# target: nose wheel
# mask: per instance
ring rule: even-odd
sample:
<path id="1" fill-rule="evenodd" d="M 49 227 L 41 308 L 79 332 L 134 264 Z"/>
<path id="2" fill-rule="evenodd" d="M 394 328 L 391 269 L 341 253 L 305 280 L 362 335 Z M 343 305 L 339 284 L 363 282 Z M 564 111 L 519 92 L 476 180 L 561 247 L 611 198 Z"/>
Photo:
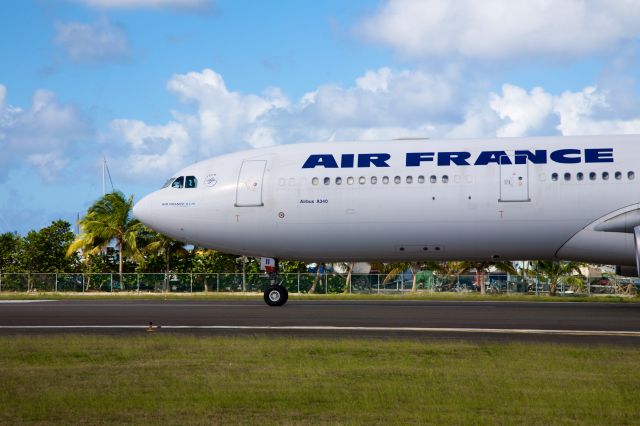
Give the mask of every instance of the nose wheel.
<path id="1" fill-rule="evenodd" d="M 271 285 L 264 293 L 264 299 L 266 303 L 270 306 L 282 306 L 287 302 L 288 298 L 288 292 L 284 286 L 280 285 Z"/>

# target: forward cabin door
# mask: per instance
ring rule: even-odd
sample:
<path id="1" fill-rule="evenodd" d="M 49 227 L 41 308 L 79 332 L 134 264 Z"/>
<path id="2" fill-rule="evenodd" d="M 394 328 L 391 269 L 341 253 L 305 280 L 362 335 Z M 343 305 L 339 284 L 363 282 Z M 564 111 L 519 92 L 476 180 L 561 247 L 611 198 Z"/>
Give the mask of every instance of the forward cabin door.
<path id="1" fill-rule="evenodd" d="M 499 202 L 524 202 L 531 201 L 529 195 L 529 166 L 526 156 L 500 156 L 499 173 L 500 182 L 499 187 Z"/>
<path id="2" fill-rule="evenodd" d="M 244 160 L 240 169 L 237 185 L 235 207 L 250 207 L 263 206 L 262 194 L 263 190 L 263 179 L 267 161 L 265 160 Z"/>

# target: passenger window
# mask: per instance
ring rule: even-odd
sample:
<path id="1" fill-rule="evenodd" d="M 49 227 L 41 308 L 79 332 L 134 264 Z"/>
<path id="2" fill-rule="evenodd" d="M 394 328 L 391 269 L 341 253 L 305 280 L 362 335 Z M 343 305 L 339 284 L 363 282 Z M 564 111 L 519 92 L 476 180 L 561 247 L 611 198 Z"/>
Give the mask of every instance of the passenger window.
<path id="1" fill-rule="evenodd" d="M 419 175 L 418 178 L 418 183 L 423 184 L 425 181 L 425 177 L 423 175 Z"/>
<path id="2" fill-rule="evenodd" d="M 617 180 L 621 180 L 622 178 L 622 173 L 618 171 L 616 171 L 614 176 L 615 176 L 616 181 Z"/>
<path id="3" fill-rule="evenodd" d="M 359 177 L 359 183 L 360 185 L 364 185 L 366 182 L 366 178 L 364 176 L 360 176 L 362 177 Z"/>
<path id="4" fill-rule="evenodd" d="M 443 175 L 442 178 L 442 183 L 448 183 L 449 179 L 448 175 Z"/>
<path id="5" fill-rule="evenodd" d="M 406 182 L 407 184 L 411 184 L 413 181 L 413 180 L 412 176 L 407 176 L 406 178 Z"/>
<path id="6" fill-rule="evenodd" d="M 558 179 L 558 173 L 553 173 L 551 176 L 552 181 L 557 181 Z"/>
<path id="7" fill-rule="evenodd" d="M 401 182 L 401 177 L 399 176 L 395 176 L 394 179 L 394 183 L 396 184 L 400 184 Z"/>
<path id="8" fill-rule="evenodd" d="M 372 185 L 373 183 L 374 185 L 377 184 L 377 178 L 376 176 L 372 176 L 370 180 Z"/>
<path id="9" fill-rule="evenodd" d="M 312 178 L 312 185 L 317 186 L 319 183 L 319 179 L 317 177 L 313 177 L 315 178 Z"/>
<path id="10" fill-rule="evenodd" d="M 571 174 L 569 173 L 565 173 L 564 176 L 564 180 L 566 181 L 570 181 L 571 179 Z"/>
<path id="11" fill-rule="evenodd" d="M 171 186 L 173 187 L 171 188 L 183 188 L 184 184 L 184 177 L 181 176 L 181 177 L 176 178 L 173 182 Z"/>
<path id="12" fill-rule="evenodd" d="M 389 182 L 389 178 L 388 176 L 384 176 L 382 179 L 382 183 L 384 184 L 388 184 Z"/>
<path id="13" fill-rule="evenodd" d="M 596 180 L 597 174 L 594 172 L 590 172 L 589 175 L 589 179 L 592 180 Z"/>
<path id="14" fill-rule="evenodd" d="M 324 180 L 324 185 L 330 185 L 330 179 L 329 177 L 325 177 Z"/>
<path id="15" fill-rule="evenodd" d="M 336 177 L 335 180 L 335 184 L 337 185 L 341 185 L 342 183 L 342 178 L 340 177 Z"/>
<path id="16" fill-rule="evenodd" d="M 185 188 L 196 188 L 197 186 L 197 178 L 194 176 L 187 176 L 185 180 Z"/>
<path id="17" fill-rule="evenodd" d="M 582 181 L 584 178 L 584 174 L 582 172 L 578 172 L 576 175 L 576 179 L 579 181 Z"/>
<path id="18" fill-rule="evenodd" d="M 430 183 L 435 184 L 437 181 L 437 179 L 435 175 L 431 175 L 430 178 Z"/>
<path id="19" fill-rule="evenodd" d="M 348 177 L 347 180 L 347 184 L 349 185 L 353 185 L 354 182 L 354 178 L 352 177 Z"/>
<path id="20" fill-rule="evenodd" d="M 635 178 L 635 173 L 633 171 L 629 171 L 627 175 L 627 178 L 630 180 L 634 180 Z"/>
<path id="21" fill-rule="evenodd" d="M 604 180 L 608 180 L 609 178 L 609 173 L 607 172 L 603 172 L 602 175 L 602 179 Z"/>

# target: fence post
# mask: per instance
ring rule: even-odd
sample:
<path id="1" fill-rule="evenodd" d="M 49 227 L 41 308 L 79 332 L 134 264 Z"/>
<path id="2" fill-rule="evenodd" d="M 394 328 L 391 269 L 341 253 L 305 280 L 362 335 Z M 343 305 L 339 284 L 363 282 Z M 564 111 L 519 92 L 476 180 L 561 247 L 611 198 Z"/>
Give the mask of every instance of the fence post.
<path id="1" fill-rule="evenodd" d="M 110 273 L 110 292 L 113 292 L 113 273 Z"/>
<path id="2" fill-rule="evenodd" d="M 298 270 L 297 277 L 297 292 L 300 293 L 300 273 Z"/>
<path id="3" fill-rule="evenodd" d="M 55 292 L 59 291 L 58 290 L 58 275 L 56 271 L 55 276 Z"/>
<path id="4" fill-rule="evenodd" d="M 219 293 L 219 278 L 220 274 L 218 273 L 216 273 L 216 292 Z"/>
<path id="5" fill-rule="evenodd" d="M 137 286 L 136 287 L 136 291 L 139 292 L 140 290 L 140 282 L 139 277 L 140 279 L 140 275 L 138 272 L 136 275 L 136 282 Z"/>
<path id="6" fill-rule="evenodd" d="M 377 274 L 377 289 L 379 295 L 380 293 L 380 274 Z"/>
<path id="7" fill-rule="evenodd" d="M 82 276 L 82 293 L 86 292 L 85 291 L 85 276 L 84 274 L 80 275 Z"/>
<path id="8" fill-rule="evenodd" d="M 2 292 L 2 274 L 0 271 L 0 292 Z"/>
<path id="9" fill-rule="evenodd" d="M 194 273 L 190 272 L 190 292 L 193 293 L 193 274 Z"/>

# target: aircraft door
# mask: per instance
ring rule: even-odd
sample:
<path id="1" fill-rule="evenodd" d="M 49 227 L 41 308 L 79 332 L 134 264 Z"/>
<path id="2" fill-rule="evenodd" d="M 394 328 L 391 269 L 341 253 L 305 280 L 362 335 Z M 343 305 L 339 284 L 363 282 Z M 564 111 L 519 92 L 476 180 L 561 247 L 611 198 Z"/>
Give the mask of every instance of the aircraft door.
<path id="1" fill-rule="evenodd" d="M 240 169 L 237 185 L 235 207 L 248 207 L 263 206 L 262 196 L 263 184 L 263 179 L 267 161 L 265 160 L 244 160 Z"/>
<path id="2" fill-rule="evenodd" d="M 499 191 L 499 202 L 522 202 L 531 201 L 529 197 L 529 175 L 528 164 L 526 156 L 515 156 L 512 158 L 508 156 L 500 156 L 499 175 L 500 182 Z"/>

